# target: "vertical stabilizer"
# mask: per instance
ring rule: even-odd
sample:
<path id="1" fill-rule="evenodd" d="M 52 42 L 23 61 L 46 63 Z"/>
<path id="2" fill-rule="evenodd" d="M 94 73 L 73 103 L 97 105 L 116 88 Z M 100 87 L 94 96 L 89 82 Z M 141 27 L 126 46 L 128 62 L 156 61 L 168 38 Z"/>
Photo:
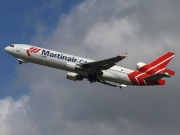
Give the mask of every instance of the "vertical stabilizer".
<path id="1" fill-rule="evenodd" d="M 159 68 L 160 69 L 165 68 L 175 55 L 176 54 L 172 52 L 168 52 L 164 54 L 153 61 L 148 64 L 149 66 Z"/>
<path id="2" fill-rule="evenodd" d="M 153 75 L 151 74 L 162 73 L 168 73 L 170 75 L 175 75 L 175 72 L 173 70 L 167 69 L 166 68 L 166 67 L 175 55 L 175 53 L 171 52 L 166 52 L 166 53 L 156 59 L 149 63 L 145 65 L 138 69 L 140 72 L 144 72 Z"/>

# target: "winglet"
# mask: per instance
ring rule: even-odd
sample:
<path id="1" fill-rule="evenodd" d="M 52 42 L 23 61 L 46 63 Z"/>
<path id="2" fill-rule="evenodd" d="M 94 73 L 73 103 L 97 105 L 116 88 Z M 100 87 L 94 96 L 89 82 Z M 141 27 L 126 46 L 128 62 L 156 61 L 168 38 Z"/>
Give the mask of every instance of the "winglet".
<path id="1" fill-rule="evenodd" d="M 129 57 L 128 56 L 130 52 L 128 51 L 127 51 L 121 55 L 119 56 L 123 58 Z"/>

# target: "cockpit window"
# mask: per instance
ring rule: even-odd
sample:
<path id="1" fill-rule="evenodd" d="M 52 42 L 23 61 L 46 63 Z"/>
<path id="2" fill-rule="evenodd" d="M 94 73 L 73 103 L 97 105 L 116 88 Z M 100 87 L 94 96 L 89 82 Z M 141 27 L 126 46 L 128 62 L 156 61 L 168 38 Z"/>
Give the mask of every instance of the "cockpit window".
<path id="1" fill-rule="evenodd" d="M 10 47 L 14 47 L 14 45 L 10 45 Z"/>

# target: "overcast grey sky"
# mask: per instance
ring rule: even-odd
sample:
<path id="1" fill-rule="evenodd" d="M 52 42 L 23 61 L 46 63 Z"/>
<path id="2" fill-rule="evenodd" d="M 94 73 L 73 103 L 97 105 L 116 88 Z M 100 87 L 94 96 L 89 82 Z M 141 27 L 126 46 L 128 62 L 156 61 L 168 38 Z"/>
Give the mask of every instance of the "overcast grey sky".
<path id="1" fill-rule="evenodd" d="M 36 31 L 35 35 L 31 38 L 31 44 L 48 48 L 63 52 L 94 59 L 103 59 L 118 55 L 127 50 L 131 51 L 129 57 L 117 64 L 132 69 L 136 69 L 136 63 L 141 61 L 146 63 L 154 59 L 167 51 L 172 51 L 178 53 L 168 67 L 176 71 L 176 76 L 167 80 L 166 86 L 140 87 L 128 87 L 124 89 L 120 89 L 96 83 L 92 84 L 86 81 L 80 82 L 74 82 L 66 79 L 66 72 L 33 64 L 24 64 L 16 67 L 18 76 L 10 86 L 26 84 L 31 91 L 30 95 L 25 95 L 16 100 L 10 97 L 6 98 L 0 100 L 0 128 L 1 126 L 0 134 L 5 135 L 73 135 L 141 135 L 180 135 L 180 104 L 179 75 L 180 71 L 179 60 L 180 46 L 179 48 L 180 38 L 180 0 L 89 0 L 85 0 L 72 8 L 70 12 L 64 15 L 60 15 L 57 24 L 51 29 L 39 19 L 37 24 L 35 25 Z"/>

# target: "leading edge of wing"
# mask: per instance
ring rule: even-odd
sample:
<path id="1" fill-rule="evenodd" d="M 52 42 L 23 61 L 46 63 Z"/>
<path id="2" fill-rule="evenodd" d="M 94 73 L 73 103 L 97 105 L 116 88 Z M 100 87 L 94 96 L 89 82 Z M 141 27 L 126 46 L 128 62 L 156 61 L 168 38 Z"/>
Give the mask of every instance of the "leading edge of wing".
<path id="1" fill-rule="evenodd" d="M 81 67 L 84 69 L 95 68 L 101 70 L 106 70 L 110 68 L 115 65 L 116 65 L 116 63 L 122 60 L 128 56 L 129 52 L 128 51 L 122 54 L 123 55 L 118 56 L 103 60 L 91 62 L 83 64 L 81 64 Z"/>

